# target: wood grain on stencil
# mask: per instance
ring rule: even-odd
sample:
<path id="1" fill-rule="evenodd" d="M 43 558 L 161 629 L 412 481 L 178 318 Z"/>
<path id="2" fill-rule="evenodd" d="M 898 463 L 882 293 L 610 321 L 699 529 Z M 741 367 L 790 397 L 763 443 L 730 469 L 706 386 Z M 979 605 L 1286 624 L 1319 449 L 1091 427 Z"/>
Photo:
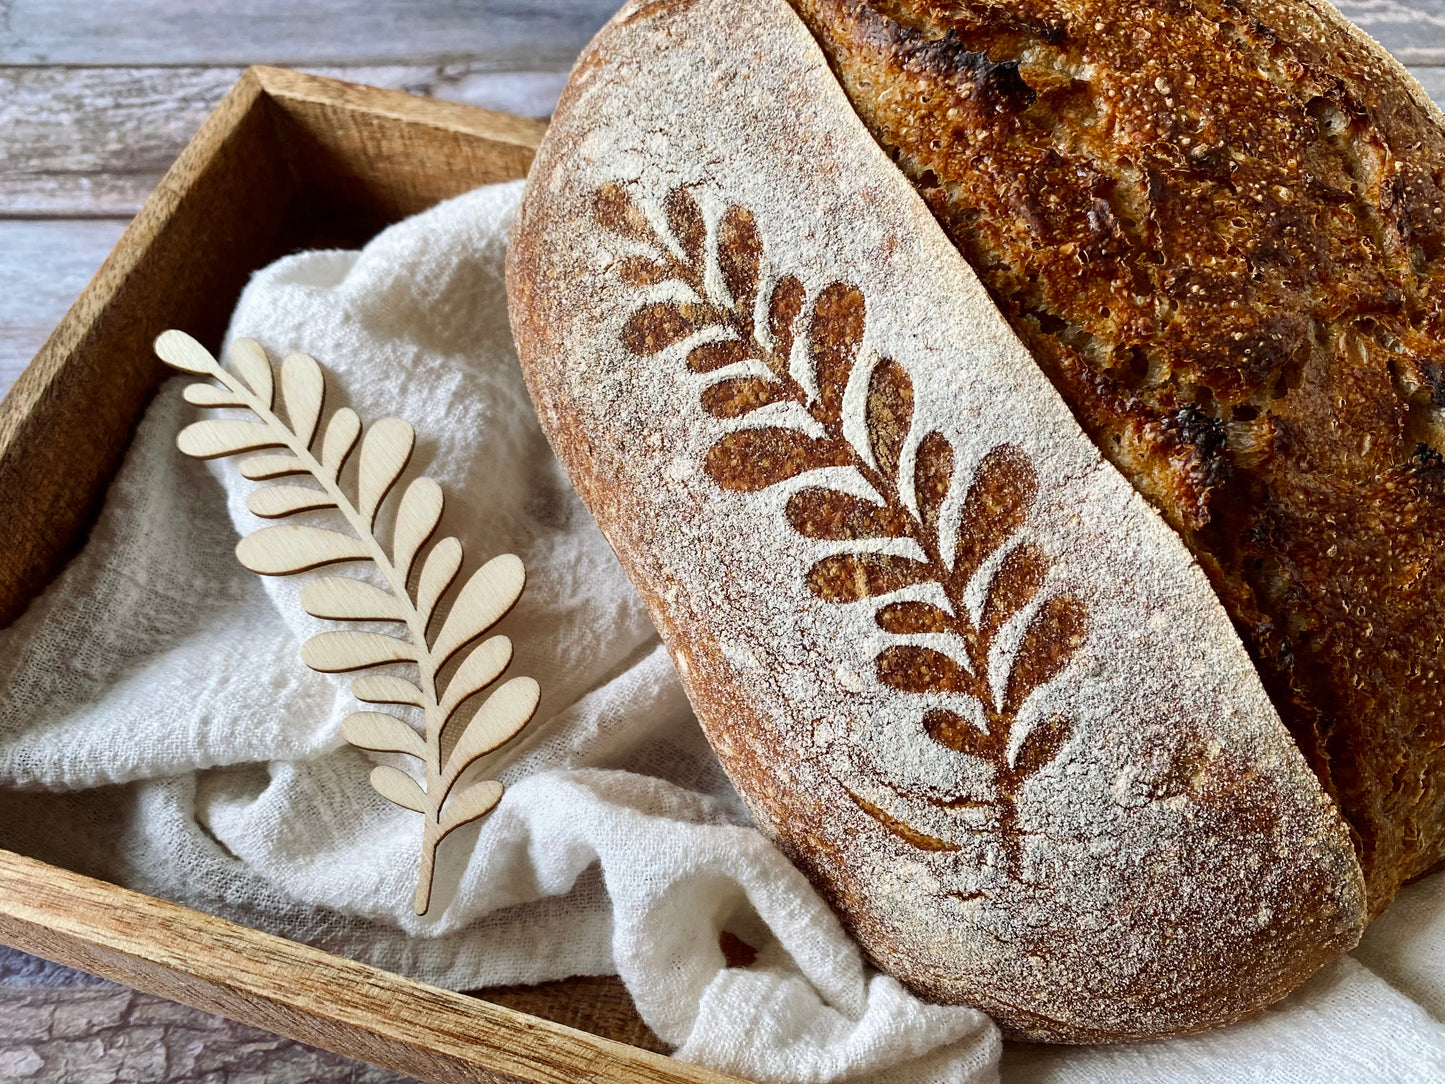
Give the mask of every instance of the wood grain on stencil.
<path id="1" fill-rule="evenodd" d="M 503 635 L 481 638 L 515 605 L 526 583 L 522 561 L 511 553 L 494 557 L 470 574 L 448 607 L 442 604 L 462 566 L 462 546 L 454 536 L 433 542 L 445 504 L 440 486 L 427 476 L 411 481 L 396 504 L 389 549 L 378 540 L 377 527 L 382 502 L 398 483 L 414 451 L 415 430 L 404 420 L 385 417 L 366 428 L 352 409 L 343 406 L 323 422 L 326 376 L 314 358 L 295 352 L 284 359 L 278 379 L 265 350 L 252 339 L 238 339 L 230 349 L 231 372 L 188 334 L 168 329 L 155 342 L 157 356 L 179 371 L 211 379 L 185 388 L 186 401 L 204 408 L 239 408 L 250 412 L 255 421 L 227 417 L 194 422 L 178 434 L 179 450 L 205 460 L 266 451 L 240 463 L 242 476 L 255 480 L 284 479 L 248 493 L 248 508 L 263 519 L 326 509 L 339 514 L 342 530 L 299 522 L 268 526 L 243 537 L 235 549 L 240 564 L 261 575 L 289 575 L 339 563 L 369 562 L 382 583 L 337 574 L 309 580 L 300 591 L 304 611 L 318 619 L 399 624 L 405 633 L 341 630 L 317 633 L 301 646 L 301 660 L 320 673 L 346 673 L 399 662 L 416 668 L 416 682 L 390 673 L 358 677 L 351 689 L 360 701 L 416 709 L 422 714 L 422 732 L 393 712 L 363 710 L 342 720 L 341 734 L 350 744 L 374 753 L 403 755 L 421 763 L 424 782 L 392 764 L 378 764 L 371 773 L 371 786 L 388 801 L 424 816 L 415 908 L 422 915 L 430 908 L 436 848 L 451 832 L 484 816 L 500 802 L 504 787 L 493 778 L 479 778 L 491 756 L 514 739 L 536 712 L 540 687 L 530 677 L 513 677 L 494 688 L 467 719 L 463 709 L 500 679 L 512 659 L 511 642 Z M 341 473 L 355 451 L 357 466 L 354 494 L 341 484 Z M 460 660 L 450 679 L 439 685 L 439 674 L 454 660 Z"/>
<path id="2" fill-rule="evenodd" d="M 452 1082 L 530 1081 L 539 1084 L 594 1084 L 598 1079 L 633 1084 L 729 1084 L 734 1078 L 477 999 L 440 989 L 0 850 L 0 940 L 37 955 L 243 1023 L 427 1081 Z"/>

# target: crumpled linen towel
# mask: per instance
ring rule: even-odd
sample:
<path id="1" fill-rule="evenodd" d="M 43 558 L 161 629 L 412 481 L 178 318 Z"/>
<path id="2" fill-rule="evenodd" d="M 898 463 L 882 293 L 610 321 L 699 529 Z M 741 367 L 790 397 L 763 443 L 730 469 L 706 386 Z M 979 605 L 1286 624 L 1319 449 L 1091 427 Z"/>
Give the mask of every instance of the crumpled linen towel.
<path id="1" fill-rule="evenodd" d="M 257 529 L 233 461 L 199 465 L 174 450 L 175 433 L 197 413 L 180 401 L 181 379 L 167 385 L 146 415 L 87 547 L 20 621 L 0 634 L 0 784 L 0 843 L 431 982 L 461 988 L 618 972 L 647 1022 L 681 1057 L 759 1081 L 983 1082 L 998 1079 L 999 1033 L 977 1010 L 926 1005 L 868 966 L 811 887 L 754 829 L 703 739 L 641 604 L 559 469 L 534 421 L 507 330 L 503 269 L 505 238 L 521 185 L 484 187 L 389 229 L 361 251 L 289 256 L 256 275 L 239 302 L 230 333 L 257 338 L 274 354 L 312 352 L 331 373 L 330 406 L 353 405 L 368 423 L 390 413 L 414 423 L 420 440 L 411 471 L 436 477 L 449 498 L 442 529 L 463 539 L 470 569 L 497 552 L 517 552 L 529 567 L 528 591 L 499 627 L 517 646 L 511 673 L 537 677 L 543 704 L 500 775 L 509 790 L 494 814 L 442 846 L 434 914 L 412 915 L 417 818 L 381 800 L 365 782 L 371 761 L 338 739 L 339 720 L 356 708 L 346 681 L 313 674 L 298 661 L 298 643 L 326 626 L 303 614 L 295 598 L 305 577 L 260 580 L 234 562 L 235 531 Z M 1353 958 L 1335 964 L 1278 1009 L 1243 1025 L 1191 1039 L 1107 1049 L 1013 1047 L 1002 1064 L 1008 1080 L 1417 1080 L 1445 1066 L 1442 993 L 1409 964 L 1445 943 L 1439 876 L 1410 889 Z M 717 941 L 724 928 L 761 950 L 750 968 L 727 968 Z M 1385 936 L 1407 898 L 1415 909 L 1409 936 Z M 1280 1050 L 1267 1078 L 1254 1072 L 1262 1050 Z M 1317 1067 L 1344 1065 L 1347 1075 L 1317 1075 Z"/>

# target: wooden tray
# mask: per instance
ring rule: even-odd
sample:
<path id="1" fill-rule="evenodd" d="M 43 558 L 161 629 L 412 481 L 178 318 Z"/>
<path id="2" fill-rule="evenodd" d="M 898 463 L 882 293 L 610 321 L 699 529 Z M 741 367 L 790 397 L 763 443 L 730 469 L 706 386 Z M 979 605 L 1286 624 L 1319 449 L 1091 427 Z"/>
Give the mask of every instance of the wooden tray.
<path id="1" fill-rule="evenodd" d="M 288 251 L 315 246 L 358 247 L 384 226 L 478 185 L 524 177 L 545 125 L 531 120 L 259 66 L 248 70 L 182 153 L 84 292 L 0 406 L 0 503 L 7 529 L 0 547 L 0 627 L 16 619 L 83 541 L 140 417 L 164 375 L 150 348 L 155 335 L 170 326 L 185 329 L 215 349 L 249 273 Z M 12 853 L 0 850 L 0 943 L 426 1081 L 622 1081 L 721 1084 L 730 1078 L 665 1058 L 616 979 L 584 979 L 466 995 L 451 993 Z"/>

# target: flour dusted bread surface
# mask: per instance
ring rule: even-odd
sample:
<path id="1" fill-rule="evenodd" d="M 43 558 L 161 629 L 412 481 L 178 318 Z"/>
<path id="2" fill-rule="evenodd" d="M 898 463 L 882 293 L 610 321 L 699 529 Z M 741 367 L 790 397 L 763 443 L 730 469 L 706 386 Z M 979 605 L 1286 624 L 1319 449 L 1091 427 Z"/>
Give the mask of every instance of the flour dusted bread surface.
<path id="1" fill-rule="evenodd" d="M 1445 129 L 1438 111 L 1396 63 L 1322 2 L 1114 0 L 792 0 L 818 38 L 860 117 L 911 180 L 1097 445 L 1180 532 L 1215 584 L 1289 729 L 1353 827 L 1375 915 L 1402 884 L 1445 857 L 1445 214 Z"/>
<path id="2" fill-rule="evenodd" d="M 513 325 L 528 382 L 553 446 L 651 609 L 708 735 L 759 824 L 806 871 L 877 963 L 928 997 L 982 1005 L 1018 1035 L 1082 1042 L 1169 1034 L 1225 1023 L 1278 998 L 1359 938 L 1365 889 L 1346 826 L 1282 724 L 1212 588 L 1182 541 L 1092 444 L 921 200 L 862 125 L 805 26 L 781 0 L 678 0 L 626 6 L 581 57 L 533 168 L 508 259 Z"/>

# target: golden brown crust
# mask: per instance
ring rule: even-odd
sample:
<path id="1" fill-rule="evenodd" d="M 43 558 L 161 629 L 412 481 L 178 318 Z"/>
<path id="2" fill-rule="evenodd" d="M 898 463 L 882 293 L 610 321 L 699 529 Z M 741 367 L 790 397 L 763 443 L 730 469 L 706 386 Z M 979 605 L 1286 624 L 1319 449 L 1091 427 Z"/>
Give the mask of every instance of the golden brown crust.
<path id="1" fill-rule="evenodd" d="M 1211 577 L 1294 737 L 1352 825 L 1376 916 L 1403 882 L 1441 861 L 1445 841 L 1442 691 L 1445 678 L 1445 445 L 1445 137 L 1439 115 L 1392 60 L 1325 6 L 1297 0 L 1153 0 L 1122 5 L 1109 0 L 791 0 L 817 37 L 861 118 L 918 189 L 1094 441 L 1180 533 Z"/>
<path id="2" fill-rule="evenodd" d="M 1100 455 L 925 208 L 859 121 L 806 29 L 781 0 L 679 0 L 627 6 L 580 60 L 535 163 L 507 257 L 512 322 L 524 373 L 552 445 L 649 607 L 707 734 L 757 822 L 805 871 L 873 959 L 920 994 L 985 1008 L 1015 1033 L 1062 1042 L 1142 1038 L 1217 1026 L 1278 999 L 1359 938 L 1365 890 L 1345 825 L 1281 723 L 1214 592 L 1180 539 Z"/>

